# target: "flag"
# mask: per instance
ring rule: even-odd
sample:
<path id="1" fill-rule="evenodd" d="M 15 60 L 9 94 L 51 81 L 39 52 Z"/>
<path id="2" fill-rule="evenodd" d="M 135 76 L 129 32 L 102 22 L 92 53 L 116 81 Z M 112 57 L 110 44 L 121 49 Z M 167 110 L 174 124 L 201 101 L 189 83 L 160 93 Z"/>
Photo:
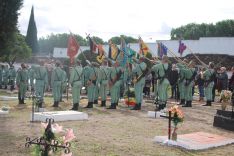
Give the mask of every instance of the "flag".
<path id="1" fill-rule="evenodd" d="M 138 53 L 129 47 L 126 47 L 126 48 L 128 55 L 128 62 L 132 64 L 133 64 L 133 58 L 137 58 L 137 55 L 140 55 Z"/>
<path id="2" fill-rule="evenodd" d="M 80 47 L 80 46 L 73 35 L 70 35 L 68 39 L 68 42 L 67 55 L 68 56 L 70 57 L 70 63 L 73 64 L 74 64 L 74 59 L 77 54 Z"/>
<path id="3" fill-rule="evenodd" d="M 108 58 L 113 59 L 111 60 L 116 60 L 120 52 L 120 51 L 117 46 L 110 41 L 109 45 L 109 49 Z"/>
<path id="4" fill-rule="evenodd" d="M 139 37 L 139 41 L 140 49 L 139 54 L 142 55 L 146 56 L 148 52 L 149 54 L 150 52 L 150 51 L 147 45 L 146 46 L 146 42 L 145 44 L 144 41 L 140 38 L 142 37 Z"/>
<path id="5" fill-rule="evenodd" d="M 167 55 L 168 48 L 162 43 L 157 43 L 158 47 L 158 55 L 161 59 L 163 55 Z"/>
<path id="6" fill-rule="evenodd" d="M 95 43 L 96 42 L 92 40 L 94 39 L 90 39 L 92 38 L 88 36 L 90 45 L 90 52 L 92 52 L 96 53 L 96 51 L 98 47 L 99 46 Z"/>
<path id="7" fill-rule="evenodd" d="M 121 59 L 120 64 L 123 68 L 125 66 L 128 60 L 128 53 L 126 43 L 123 37 L 121 37 L 121 42 L 120 49 L 122 53 L 122 59 L 121 57 L 122 61 Z"/>
<path id="8" fill-rule="evenodd" d="M 178 53 L 180 53 L 181 57 L 183 53 L 186 48 L 186 45 L 184 43 L 183 44 L 181 40 L 179 40 L 179 44 Z"/>
<path id="9" fill-rule="evenodd" d="M 105 57 L 105 52 L 102 45 L 100 43 L 97 47 L 98 51 L 98 55 L 97 58 L 96 58 L 99 63 L 103 63 L 102 62 Z"/>

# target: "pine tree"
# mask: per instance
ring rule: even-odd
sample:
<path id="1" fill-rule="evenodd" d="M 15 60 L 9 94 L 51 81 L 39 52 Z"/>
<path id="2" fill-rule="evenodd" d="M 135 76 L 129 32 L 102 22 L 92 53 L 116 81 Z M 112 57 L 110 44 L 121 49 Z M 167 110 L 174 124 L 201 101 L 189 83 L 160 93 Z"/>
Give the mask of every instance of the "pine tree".
<path id="1" fill-rule="evenodd" d="M 32 53 L 35 54 L 39 51 L 38 44 L 37 35 L 37 31 L 36 24 L 34 18 L 34 10 L 33 6 L 32 6 L 30 18 L 28 26 L 26 38 L 26 42 L 31 49 L 32 49 Z"/>

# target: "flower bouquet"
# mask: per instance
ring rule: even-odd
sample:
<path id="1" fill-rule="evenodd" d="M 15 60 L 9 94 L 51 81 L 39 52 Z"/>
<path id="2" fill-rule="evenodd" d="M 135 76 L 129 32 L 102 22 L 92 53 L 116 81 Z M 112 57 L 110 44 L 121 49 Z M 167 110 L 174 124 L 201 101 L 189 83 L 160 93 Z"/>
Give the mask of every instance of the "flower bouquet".
<path id="1" fill-rule="evenodd" d="M 43 137 L 41 137 L 39 142 L 43 143 L 34 145 L 34 148 L 32 154 L 34 156 L 41 156 L 56 155 L 61 154 L 61 156 L 72 156 L 72 153 L 69 148 L 71 144 L 70 143 L 75 137 L 74 132 L 73 134 L 73 129 L 65 129 L 64 131 L 63 127 L 57 124 L 45 123 L 41 123 L 41 126 L 45 131 L 43 135 Z M 64 150 L 63 152 L 62 150 L 63 148 Z M 61 150 L 57 150 L 60 149 L 62 149 Z"/>
<path id="2" fill-rule="evenodd" d="M 184 118 L 184 115 L 182 111 L 180 110 L 182 109 L 179 109 L 178 105 L 175 105 L 173 106 L 168 110 L 171 111 L 172 119 L 174 126 L 174 130 L 172 134 L 172 140 L 176 141 L 177 139 L 177 132 L 176 134 L 177 129 L 177 125 L 182 122 L 183 122 Z"/>
<path id="3" fill-rule="evenodd" d="M 228 90 L 222 90 L 221 95 L 220 93 L 220 98 L 222 102 L 221 107 L 222 110 L 226 110 L 227 105 L 230 103 L 232 95 L 232 92 Z"/>
<path id="4" fill-rule="evenodd" d="M 124 96 L 125 104 L 129 105 L 130 106 L 135 106 L 136 105 L 135 94 L 134 88 L 131 88 L 125 92 Z"/>

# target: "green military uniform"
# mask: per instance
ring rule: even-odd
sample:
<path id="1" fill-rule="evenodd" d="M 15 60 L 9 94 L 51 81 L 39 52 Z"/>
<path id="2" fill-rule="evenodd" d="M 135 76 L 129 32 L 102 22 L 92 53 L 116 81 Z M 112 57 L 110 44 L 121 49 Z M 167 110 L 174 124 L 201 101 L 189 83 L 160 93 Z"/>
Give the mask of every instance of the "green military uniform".
<path id="1" fill-rule="evenodd" d="M 121 66 L 120 68 L 119 65 L 115 65 L 115 67 L 111 67 L 110 71 L 109 80 L 109 82 L 112 84 L 108 87 L 110 88 L 111 102 L 111 106 L 107 109 L 116 109 L 116 106 L 119 100 L 120 94 L 120 78 L 122 74 Z"/>
<path id="2" fill-rule="evenodd" d="M 134 86 L 135 94 L 136 103 L 135 107 L 131 110 L 139 110 L 141 109 L 141 105 L 143 97 L 142 94 L 143 94 L 143 90 L 145 83 L 145 74 L 144 76 L 137 80 L 137 83 L 136 81 Z M 147 66 L 146 65 L 144 62 L 140 62 L 142 63 L 136 64 L 136 65 L 132 72 L 132 76 L 136 79 L 140 77 L 144 72 L 145 71 Z"/>
<path id="3" fill-rule="evenodd" d="M 93 106 L 94 100 L 96 95 L 94 94 L 98 94 L 96 92 L 96 82 L 98 77 L 98 73 L 97 72 L 96 67 L 93 66 L 95 65 L 90 65 L 86 67 L 85 77 L 86 77 L 87 84 L 88 100 L 88 105 L 84 108 L 93 108 Z"/>
<path id="4" fill-rule="evenodd" d="M 46 89 L 48 86 L 48 76 L 47 69 L 43 66 L 39 66 L 41 67 L 36 67 L 34 73 L 35 73 L 34 75 L 35 81 L 36 79 L 35 86 L 35 90 L 36 96 L 40 99 L 40 103 L 39 103 L 38 107 L 42 107 L 42 105 L 44 97 L 44 93 Z"/>
<path id="5" fill-rule="evenodd" d="M 154 79 L 154 85 L 153 83 L 154 87 L 154 90 L 155 102 L 158 102 L 158 93 L 157 78 L 156 72 L 157 66 L 158 63 L 159 65 L 159 62 L 156 62 L 156 64 L 152 66 L 151 71 L 152 76 Z"/>
<path id="6" fill-rule="evenodd" d="M 212 98 L 213 100 L 213 95 L 212 91 L 214 84 L 214 70 L 212 69 L 207 69 L 204 73 L 203 75 L 204 77 L 205 82 L 204 87 L 205 85 L 204 92 L 205 90 L 205 95 L 207 102 L 206 100 L 206 105 L 202 105 L 205 106 L 211 106 Z"/>
<path id="7" fill-rule="evenodd" d="M 25 98 L 25 94 L 27 90 L 28 81 L 29 77 L 28 76 L 28 72 L 25 66 L 26 65 L 21 65 L 22 67 L 22 69 L 18 71 L 16 78 L 16 82 L 19 89 L 19 104 L 25 104 L 24 101 Z"/>
<path id="8" fill-rule="evenodd" d="M 182 106 L 185 107 L 192 107 L 192 102 L 193 98 L 192 93 L 192 88 L 194 85 L 194 79 L 196 75 L 196 73 L 195 68 L 186 68 L 185 71 L 184 75 L 185 77 L 185 98 L 186 104 Z"/>
<path id="9" fill-rule="evenodd" d="M 14 89 L 15 85 L 16 74 L 16 70 L 15 70 L 14 66 L 11 66 L 9 70 L 9 81 L 11 88 L 10 86 L 11 91 Z"/>
<path id="10" fill-rule="evenodd" d="M 60 102 L 62 102 L 62 98 L 63 94 L 66 89 L 67 85 L 67 75 L 65 71 L 65 70 L 62 69 L 62 79 L 61 92 Z"/>
<path id="11" fill-rule="evenodd" d="M 2 73 L 3 81 L 3 85 L 5 89 L 7 89 L 8 81 L 8 73 L 9 75 L 8 65 L 5 65 Z"/>
<path id="12" fill-rule="evenodd" d="M 159 110 L 164 109 L 166 106 L 167 101 L 168 97 L 167 90 L 170 84 L 168 80 L 168 73 L 169 67 L 168 63 L 160 63 L 156 65 L 155 66 L 155 74 L 158 80 L 157 83 L 158 96 L 159 104 Z"/>
<path id="13" fill-rule="evenodd" d="M 100 74 L 100 69 L 97 67 L 95 67 L 95 70 L 97 74 L 97 78 L 95 87 L 95 91 L 94 104 L 98 104 L 98 100 L 100 88 L 100 81 L 99 74 L 100 76 L 99 72 Z"/>
<path id="14" fill-rule="evenodd" d="M 72 68 L 70 72 L 71 73 L 70 76 L 69 83 L 71 84 L 72 88 L 72 94 L 73 102 L 73 106 L 71 110 L 78 110 L 80 99 L 80 93 L 82 86 L 82 85 L 84 82 L 84 77 L 83 68 L 80 66 L 76 64 L 75 67 Z"/>
<path id="15" fill-rule="evenodd" d="M 109 72 L 109 67 L 105 66 L 100 66 L 100 70 L 99 74 L 100 84 L 99 94 L 101 98 L 102 102 L 101 101 L 101 106 L 104 107 L 106 106 L 106 98 L 108 83 L 109 74 L 110 70 Z"/>
<path id="16" fill-rule="evenodd" d="M 179 75 L 178 84 L 179 90 L 180 100 L 180 104 L 183 105 L 185 104 L 185 74 L 186 66 L 180 63 L 177 63 L 177 67 L 179 68 Z"/>
<path id="17" fill-rule="evenodd" d="M 33 64 L 29 70 L 28 68 L 28 72 L 30 83 L 29 82 L 31 89 L 31 91 L 34 91 L 35 85 L 34 87 L 35 83 L 34 85 L 35 81 L 34 83 L 35 75 L 36 66 L 34 65 Z"/>
<path id="18" fill-rule="evenodd" d="M 61 96 L 61 92 L 62 78 L 63 72 L 58 63 L 56 63 L 56 65 L 55 69 L 53 69 L 51 77 L 51 82 L 53 95 L 54 99 L 54 103 L 53 107 L 58 107 Z"/>

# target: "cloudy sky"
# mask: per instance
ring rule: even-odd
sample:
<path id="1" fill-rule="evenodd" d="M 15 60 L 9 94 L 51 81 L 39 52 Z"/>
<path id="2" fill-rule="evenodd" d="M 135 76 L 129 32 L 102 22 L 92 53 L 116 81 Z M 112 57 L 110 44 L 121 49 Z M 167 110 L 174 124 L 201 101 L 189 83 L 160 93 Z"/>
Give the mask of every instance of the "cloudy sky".
<path id="1" fill-rule="evenodd" d="M 140 35 L 146 41 L 153 42 L 157 39 L 170 39 L 170 34 L 171 28 L 175 28 L 192 22 L 199 23 L 215 23 L 218 21 L 226 19 L 234 19 L 234 0 L 24 0 L 24 5 L 20 11 L 19 24 L 19 28 L 22 34 L 26 34 L 31 8 L 34 4 L 34 12 L 38 33 L 38 37 L 46 36 L 52 33 L 69 33 L 69 31 L 80 35 L 84 37 L 86 33 L 91 34 L 91 36 L 98 36 L 102 38 L 106 41 L 113 36 L 118 36 L 122 34 L 137 37 Z"/>

